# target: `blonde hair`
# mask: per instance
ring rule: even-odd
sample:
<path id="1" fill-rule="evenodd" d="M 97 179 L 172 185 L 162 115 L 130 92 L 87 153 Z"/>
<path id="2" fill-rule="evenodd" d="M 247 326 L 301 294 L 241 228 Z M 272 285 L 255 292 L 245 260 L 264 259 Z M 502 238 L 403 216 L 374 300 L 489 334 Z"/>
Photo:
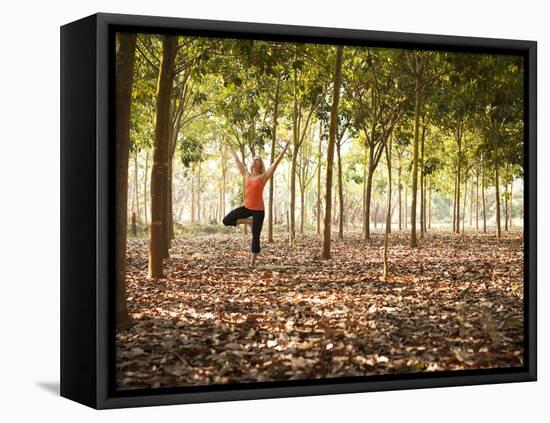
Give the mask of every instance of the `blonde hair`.
<path id="1" fill-rule="evenodd" d="M 250 167 L 250 173 L 253 174 L 254 172 L 254 162 L 256 158 L 258 158 L 260 162 L 260 170 L 259 174 L 263 174 L 265 171 L 265 166 L 263 161 L 261 157 L 259 156 L 254 156 L 253 159 L 252 163 Z"/>

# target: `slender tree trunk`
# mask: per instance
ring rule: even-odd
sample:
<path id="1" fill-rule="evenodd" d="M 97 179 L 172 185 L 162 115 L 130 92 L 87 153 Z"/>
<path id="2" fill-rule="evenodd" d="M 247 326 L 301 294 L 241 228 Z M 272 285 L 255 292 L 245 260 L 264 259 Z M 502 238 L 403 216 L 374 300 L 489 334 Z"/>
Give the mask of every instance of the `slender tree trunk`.
<path id="1" fill-rule="evenodd" d="M 116 68 L 116 89 L 115 93 L 116 133 L 116 204 L 116 258 L 115 262 L 116 268 L 116 310 L 115 319 L 117 328 L 122 329 L 130 327 L 131 321 L 128 311 L 126 293 L 126 252 L 128 212 L 128 179 L 131 103 L 131 96 L 134 79 L 135 50 L 136 46 L 136 33 L 117 33 Z"/>
<path id="2" fill-rule="evenodd" d="M 297 152 L 295 146 L 293 153 L 291 164 L 290 189 L 290 221 L 289 242 L 289 246 L 294 247 L 295 245 L 295 211 L 296 203 L 295 199 L 296 193 L 296 179 L 297 157 Z"/>
<path id="3" fill-rule="evenodd" d="M 398 226 L 400 232 L 402 229 L 402 185 L 401 174 L 402 170 L 401 163 L 401 159 L 399 156 L 398 177 L 398 211 L 399 217 Z"/>
<path id="4" fill-rule="evenodd" d="M 335 185 L 337 184 L 337 180 L 333 178 L 333 182 L 332 189 L 334 201 L 332 203 L 333 207 L 332 212 L 332 224 L 333 226 L 337 224 L 338 220 L 338 214 L 337 209 L 338 211 L 338 198 L 335 193 L 336 189 Z"/>
<path id="5" fill-rule="evenodd" d="M 363 186 L 362 193 L 363 197 L 362 220 L 363 225 L 362 230 L 363 236 L 366 240 L 367 226 L 367 217 L 368 219 L 367 210 L 370 207 L 367 203 L 366 193 L 367 179 L 367 165 L 368 167 L 367 160 L 367 150 L 365 147 L 365 162 L 363 174 Z"/>
<path id="6" fill-rule="evenodd" d="M 467 173 L 464 177 L 465 181 L 464 192 L 464 199 L 462 217 L 462 233 L 464 233 L 465 225 L 466 209 L 467 193 L 468 195 L 467 187 L 468 177 Z"/>
<path id="7" fill-rule="evenodd" d="M 426 227 L 425 222 L 425 184 L 424 167 L 425 133 L 426 127 L 423 123 L 422 127 L 421 144 L 420 172 L 420 179 L 421 191 L 420 195 L 421 199 L 420 210 L 420 218 L 421 234 L 421 238 L 425 237 L 424 236 L 425 228 Z"/>
<path id="8" fill-rule="evenodd" d="M 321 233 L 321 183 L 322 161 L 322 126 L 320 126 L 319 139 L 318 160 L 319 160 L 317 168 L 317 234 L 320 235 Z"/>
<path id="9" fill-rule="evenodd" d="M 405 205 L 404 209 L 405 213 L 404 225 L 405 229 L 408 229 L 408 188 L 409 187 L 405 186 Z"/>
<path id="10" fill-rule="evenodd" d="M 191 223 L 193 224 L 195 223 L 196 209 L 196 195 L 195 178 L 194 171 L 191 177 Z"/>
<path id="11" fill-rule="evenodd" d="M 482 205 L 483 225 L 483 232 L 486 233 L 487 231 L 486 212 L 486 208 L 485 187 L 485 166 L 483 160 L 483 154 L 481 158 L 482 160 L 482 184 L 481 182 L 482 188 L 482 195 L 481 193 L 482 199 Z"/>
<path id="12" fill-rule="evenodd" d="M 136 199 L 135 190 L 135 182 L 132 182 L 130 186 L 131 196 L 131 213 L 134 213 L 136 208 L 135 207 L 135 197 Z"/>
<path id="13" fill-rule="evenodd" d="M 168 207 L 167 211 L 168 215 L 168 247 L 170 247 L 170 241 L 175 238 L 174 229 L 174 224 L 173 201 L 173 195 L 174 197 L 173 188 L 173 161 L 171 158 L 168 163 L 168 177 L 167 175 L 168 183 Z"/>
<path id="14" fill-rule="evenodd" d="M 500 240 L 501 238 L 501 234 L 500 213 L 500 205 L 499 174 L 499 170 L 498 165 L 499 164 L 495 165 L 495 187 L 496 209 L 496 217 L 497 235 L 497 239 Z"/>
<path id="15" fill-rule="evenodd" d="M 162 209 L 162 238 L 161 253 L 163 258 L 169 258 L 170 237 L 169 236 L 170 232 L 169 227 L 169 208 L 170 204 L 169 200 L 170 194 L 169 171 L 169 161 L 167 157 L 167 159 L 162 167 L 162 189 L 161 193 Z M 170 154 L 167 150 L 166 155 Z"/>
<path id="16" fill-rule="evenodd" d="M 166 166 L 168 142 L 170 129 L 170 112 L 171 94 L 174 77 L 174 69 L 177 46 L 177 36 L 164 35 L 162 39 L 163 52 L 160 65 L 156 96 L 155 138 L 154 142 L 153 165 L 151 176 L 151 212 L 150 241 L 148 278 L 164 278 L 162 253 L 163 241 L 163 211 L 162 207 L 163 183 L 163 171 Z"/>
<path id="17" fill-rule="evenodd" d="M 456 199 L 457 203 L 456 212 L 456 232 L 460 234 L 460 193 L 461 171 L 461 140 L 457 140 L 458 146 L 457 170 L 457 195 Z"/>
<path id="18" fill-rule="evenodd" d="M 504 194 L 505 204 L 505 230 L 507 233 L 508 229 L 508 221 L 509 217 L 508 208 L 508 184 L 509 183 L 505 182 L 505 190 Z"/>
<path id="19" fill-rule="evenodd" d="M 512 190 L 513 186 L 513 179 L 512 182 L 510 184 L 510 218 L 509 227 L 510 231 L 512 228 L 513 210 L 512 206 L 513 206 L 513 194 Z"/>
<path id="20" fill-rule="evenodd" d="M 147 213 L 148 206 L 147 201 L 148 195 L 147 191 L 148 171 L 149 152 L 150 151 L 146 150 L 145 163 L 144 177 L 143 184 L 143 193 L 144 215 L 144 219 L 145 225 L 149 225 L 148 218 L 148 211 Z"/>
<path id="21" fill-rule="evenodd" d="M 419 123 L 421 107 L 420 79 L 420 75 L 417 71 L 415 79 L 415 124 L 414 129 L 413 152 L 413 164 L 412 187 L 411 221 L 411 226 L 410 247 L 417 247 L 416 224 L 417 216 L 416 218 L 417 206 L 418 163 L 419 131 Z"/>
<path id="22" fill-rule="evenodd" d="M 290 230 L 289 215 L 289 211 L 287 207 L 286 214 L 286 220 L 287 232 L 291 231 Z"/>
<path id="23" fill-rule="evenodd" d="M 300 207 L 301 205 L 300 214 L 300 234 L 304 234 L 304 230 L 305 210 L 305 206 L 304 195 L 305 187 L 303 187 L 303 183 L 301 181 L 300 186 Z"/>
<path id="24" fill-rule="evenodd" d="M 139 191 L 138 170 L 138 153 L 137 148 L 134 157 L 134 188 L 136 209 L 136 214 L 137 220 L 139 220 L 141 214 L 139 202 Z"/>
<path id="25" fill-rule="evenodd" d="M 384 244 L 384 253 L 383 257 L 384 267 L 384 278 L 386 281 L 389 275 L 388 268 L 388 257 L 389 239 L 391 231 L 391 201 L 392 191 L 391 168 L 391 135 L 389 141 L 385 147 L 387 165 L 388 179 L 388 190 L 387 201 L 386 222 Z"/>
<path id="26" fill-rule="evenodd" d="M 290 219 L 289 242 L 290 247 L 295 247 L 295 213 L 296 177 L 297 159 L 299 146 L 298 109 L 298 105 L 297 92 L 298 88 L 297 81 L 297 71 L 295 68 L 293 74 L 294 78 L 293 101 L 293 129 L 292 133 L 293 139 L 293 148 L 290 172 Z"/>
<path id="27" fill-rule="evenodd" d="M 336 60 L 333 84 L 333 97 L 330 118 L 329 136 L 327 152 L 327 170 L 326 191 L 324 229 L 322 245 L 322 259 L 329 259 L 331 255 L 330 246 L 331 248 L 331 224 L 332 182 L 333 170 L 334 152 L 337 124 L 338 108 L 340 93 L 340 84 L 342 61 L 343 46 L 339 45 L 336 49 Z"/>
<path id="28" fill-rule="evenodd" d="M 224 151 L 222 161 L 222 193 L 221 212 L 221 216 L 220 216 L 223 220 L 223 218 L 226 214 L 226 206 L 225 208 L 226 203 L 227 183 L 227 164 L 226 151 Z"/>
<path id="29" fill-rule="evenodd" d="M 456 186 L 457 185 L 456 170 L 457 168 L 455 168 L 454 182 L 453 201 L 453 232 L 456 232 L 456 191 L 457 193 Z"/>
<path id="30" fill-rule="evenodd" d="M 369 146 L 369 160 L 367 178 L 366 195 L 365 202 L 366 206 L 365 215 L 365 225 L 364 240 L 370 240 L 370 223 L 371 217 L 370 213 L 372 193 L 372 185 L 374 170 L 374 148 L 371 146 Z"/>
<path id="31" fill-rule="evenodd" d="M 338 177 L 338 187 L 339 209 L 339 222 L 338 239 L 343 241 L 344 216 L 344 211 L 343 188 L 343 177 L 342 173 L 341 150 L 341 139 L 336 144 L 337 155 Z"/>
<path id="32" fill-rule="evenodd" d="M 422 201 L 422 210 L 421 215 L 422 215 L 421 219 L 422 225 L 422 230 L 424 234 L 427 232 L 427 221 L 426 217 L 427 211 L 426 199 L 427 193 L 427 180 L 425 174 L 422 178 L 424 187 L 423 186 Z"/>
<path id="33" fill-rule="evenodd" d="M 469 211 L 469 226 L 472 227 L 473 225 L 473 214 L 474 194 L 474 187 L 473 180 L 470 189 L 470 198 Z"/>
<path id="34" fill-rule="evenodd" d="M 279 93 L 280 81 L 280 75 L 276 85 L 275 95 L 273 117 L 271 152 L 270 163 L 273 164 L 275 157 L 276 139 L 278 120 Z M 269 183 L 268 216 L 268 243 L 273 243 L 273 212 L 274 190 L 274 181 L 275 175 L 271 176 Z"/>
<path id="35" fill-rule="evenodd" d="M 198 165 L 197 184 L 197 221 L 200 225 L 202 217 L 201 208 L 201 188 L 202 190 L 201 183 L 201 163 L 200 161 Z"/>
<path id="36" fill-rule="evenodd" d="M 476 216 L 475 219 L 476 225 L 476 230 L 479 230 L 479 170 L 476 174 L 476 185 L 475 204 L 476 202 L 475 211 Z"/>
<path id="37" fill-rule="evenodd" d="M 428 216 L 428 228 L 431 229 L 432 217 L 432 179 L 430 176 L 429 183 L 429 196 L 428 205 L 429 209 Z"/>

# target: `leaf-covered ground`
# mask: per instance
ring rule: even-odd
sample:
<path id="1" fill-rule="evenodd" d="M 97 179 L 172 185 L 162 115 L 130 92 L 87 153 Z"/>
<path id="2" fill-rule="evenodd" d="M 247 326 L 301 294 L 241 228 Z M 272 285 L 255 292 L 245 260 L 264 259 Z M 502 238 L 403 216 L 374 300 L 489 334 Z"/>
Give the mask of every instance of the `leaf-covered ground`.
<path id="1" fill-rule="evenodd" d="M 332 260 L 320 260 L 319 238 L 315 235 L 298 235 L 297 248 L 288 248 L 285 235 L 277 235 L 274 245 L 265 243 L 256 268 L 248 267 L 249 239 L 236 230 L 231 233 L 177 239 L 166 263 L 166 280 L 147 280 L 147 245 L 145 239 L 130 239 L 128 253 L 128 303 L 134 326 L 117 334 L 117 386 L 122 389 L 318 378 L 521 366 L 523 361 L 523 236 L 521 231 L 506 233 L 498 244 L 493 234 L 466 233 L 462 235 L 441 231 L 428 233 L 418 249 L 409 249 L 406 232 L 391 234 L 390 281 L 382 278 L 382 233 L 375 233 L 369 242 L 362 241 L 359 236 L 348 235 L 344 242 L 333 241 Z"/>

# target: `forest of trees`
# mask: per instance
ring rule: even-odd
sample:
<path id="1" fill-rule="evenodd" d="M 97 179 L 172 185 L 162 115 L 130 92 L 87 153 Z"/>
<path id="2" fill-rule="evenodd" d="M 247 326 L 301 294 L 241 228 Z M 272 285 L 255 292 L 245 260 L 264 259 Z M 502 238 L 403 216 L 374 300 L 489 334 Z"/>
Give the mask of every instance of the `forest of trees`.
<path id="1" fill-rule="evenodd" d="M 357 232 L 368 243 L 374 231 L 384 231 L 384 274 L 388 274 L 392 231 L 406 231 L 410 248 L 417 248 L 428 231 L 442 228 L 460 235 L 467 229 L 492 234 L 498 239 L 514 226 L 523 227 L 524 76 L 522 56 L 414 50 L 129 33 L 116 33 L 117 298 L 117 327 L 128 327 L 129 319 L 126 304 L 126 245 L 128 236 L 149 236 L 148 278 L 164 278 L 163 260 L 169 257 L 173 240 L 187 228 L 224 231 L 220 221 L 231 208 L 242 205 L 243 181 L 227 150 L 232 147 L 248 167 L 253 155 L 260 154 L 268 166 L 290 140 L 287 154 L 266 189 L 266 218 L 263 235 L 264 242 L 274 242 L 274 233 L 285 233 L 288 248 L 297 246 L 302 233 L 318 233 L 320 255 L 325 259 L 335 258 L 330 244 Z"/>

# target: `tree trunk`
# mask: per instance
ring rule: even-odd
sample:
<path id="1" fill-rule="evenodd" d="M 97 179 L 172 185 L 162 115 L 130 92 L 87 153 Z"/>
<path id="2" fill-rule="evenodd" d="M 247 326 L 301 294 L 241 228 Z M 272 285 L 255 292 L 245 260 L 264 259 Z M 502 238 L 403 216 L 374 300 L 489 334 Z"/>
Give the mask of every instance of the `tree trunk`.
<path id="1" fill-rule="evenodd" d="M 301 182 L 300 184 L 300 230 L 300 234 L 304 234 L 304 230 L 305 210 L 305 205 L 304 194 L 305 188 Z"/>
<path id="2" fill-rule="evenodd" d="M 295 68 L 293 74 L 294 78 L 293 101 L 293 130 L 292 128 L 293 145 L 292 158 L 290 172 L 290 197 L 289 201 L 290 205 L 290 218 L 289 241 L 289 246 L 294 248 L 295 242 L 295 214 L 296 174 L 297 158 L 299 145 L 298 110 L 298 105 L 297 92 L 298 88 L 297 83 L 297 71 Z"/>
<path id="3" fill-rule="evenodd" d="M 372 191 L 372 185 L 374 170 L 374 147 L 369 145 L 369 159 L 367 179 L 366 193 L 365 202 L 366 206 L 365 213 L 365 225 L 364 240 L 370 240 L 370 222 L 371 218 L 370 214 Z"/>
<path id="4" fill-rule="evenodd" d="M 169 230 L 169 198 L 170 194 L 169 173 L 169 161 L 167 156 L 165 161 L 162 167 L 162 188 L 161 192 L 162 212 L 162 238 L 161 253 L 163 258 L 169 258 L 169 249 L 170 245 Z M 166 154 L 168 157 L 169 153 L 167 150 Z"/>
<path id="5" fill-rule="evenodd" d="M 296 148 L 295 146 L 293 153 L 291 164 L 290 187 L 290 219 L 289 242 L 289 246 L 294 247 L 295 245 L 295 212 L 296 180 L 297 154 Z"/>
<path id="6" fill-rule="evenodd" d="M 420 108 L 421 108 L 420 77 L 419 73 L 416 73 L 415 84 L 415 121 L 413 147 L 413 164 L 412 187 L 411 221 L 411 226 L 410 247 L 417 247 L 416 226 L 417 196 L 418 186 L 417 188 L 418 180 L 418 164 L 419 130 Z"/>
<path id="7" fill-rule="evenodd" d="M 475 204 L 476 202 L 475 211 L 476 216 L 475 219 L 476 225 L 476 230 L 479 230 L 479 170 L 476 174 L 476 185 Z"/>
<path id="8" fill-rule="evenodd" d="M 170 248 L 170 241 L 175 238 L 174 229 L 174 224 L 173 201 L 173 160 L 169 160 L 168 165 L 168 211 L 167 209 L 168 215 L 168 245 Z"/>
<path id="9" fill-rule="evenodd" d="M 453 200 L 453 232 L 456 232 L 456 186 L 457 182 L 456 175 L 456 171 L 455 169 L 454 181 Z"/>
<path id="10" fill-rule="evenodd" d="M 485 187 L 485 166 L 483 160 L 483 155 L 481 156 L 482 166 L 482 195 L 481 193 L 482 199 L 482 205 L 483 225 L 483 231 L 485 234 L 487 230 L 486 217 L 486 208 Z"/>
<path id="11" fill-rule="evenodd" d="M 508 233 L 508 183 L 507 181 L 504 185 L 504 231 Z"/>
<path id="12" fill-rule="evenodd" d="M 467 194 L 468 193 L 467 189 L 468 175 L 466 174 L 464 180 L 465 178 L 464 197 L 463 209 L 462 218 L 462 233 L 464 233 L 465 225 L 466 208 Z"/>
<path id="13" fill-rule="evenodd" d="M 131 183 L 129 180 L 129 189 L 131 192 L 131 208 L 130 206 L 131 213 L 133 213 L 135 212 L 135 187 L 133 181 Z M 131 214 L 130 213 L 130 216 L 131 218 Z"/>
<path id="14" fill-rule="evenodd" d="M 222 164 L 222 192 L 221 213 L 220 218 L 223 219 L 223 218 L 226 214 L 225 201 L 226 203 L 227 181 L 227 161 L 226 152 L 223 153 Z"/>
<path id="15" fill-rule="evenodd" d="M 429 194 L 428 205 L 429 209 L 428 214 L 428 228 L 431 229 L 432 217 L 432 179 L 430 176 L 429 183 Z"/>
<path id="16" fill-rule="evenodd" d="M 401 174 L 402 170 L 401 165 L 401 160 L 399 156 L 398 177 L 398 215 L 399 213 L 398 227 L 400 232 L 402 229 L 402 189 Z"/>
<path id="17" fill-rule="evenodd" d="M 334 151 L 337 125 L 338 107 L 340 92 L 340 84 L 343 46 L 339 45 L 336 49 L 336 60 L 333 84 L 333 98 L 330 117 L 329 138 L 327 152 L 327 170 L 326 191 L 324 229 L 322 245 L 322 259 L 329 259 L 331 254 L 330 248 L 331 246 L 331 224 L 332 182 L 333 171 Z"/>
<path id="18" fill-rule="evenodd" d="M 366 198 L 367 175 L 367 150 L 365 147 L 365 160 L 363 176 L 363 186 L 362 193 L 363 197 L 362 220 L 363 225 L 362 230 L 363 236 L 366 237 L 367 225 L 367 212 L 368 206 Z"/>
<path id="19" fill-rule="evenodd" d="M 321 182 L 322 160 L 321 156 L 322 152 L 322 127 L 320 123 L 319 141 L 318 160 L 319 160 L 317 170 L 317 234 L 320 235 L 321 233 Z"/>
<path id="20" fill-rule="evenodd" d="M 457 170 L 457 190 L 456 203 L 457 201 L 456 208 L 456 232 L 460 234 L 460 192 L 461 170 L 461 141 L 457 140 L 458 146 Z"/>
<path id="21" fill-rule="evenodd" d="M 425 132 L 426 128 L 424 124 L 422 126 L 421 144 L 420 165 L 420 183 L 421 187 L 420 198 L 421 198 L 420 205 L 420 218 L 421 234 L 421 238 L 425 237 L 424 236 L 425 228 L 425 185 L 424 166 Z"/>
<path id="22" fill-rule="evenodd" d="M 338 239 L 343 241 L 344 216 L 343 186 L 342 164 L 341 161 L 341 139 L 336 144 L 337 155 L 338 177 L 338 184 L 339 206 L 339 222 Z"/>
<path id="23" fill-rule="evenodd" d="M 289 221 L 289 211 L 287 207 L 286 214 L 286 220 L 287 232 L 291 231 L 290 230 Z"/>
<path id="24" fill-rule="evenodd" d="M 276 85 L 273 117 L 272 138 L 270 163 L 273 164 L 275 157 L 276 139 L 276 135 L 278 120 L 279 93 L 280 81 L 280 75 Z M 273 240 L 273 212 L 274 190 L 274 181 L 275 175 L 271 176 L 269 183 L 268 216 L 268 238 L 267 242 L 272 244 Z"/>
<path id="25" fill-rule="evenodd" d="M 388 178 L 388 191 L 387 200 L 386 223 L 384 243 L 384 253 L 383 257 L 384 267 L 384 279 L 387 280 L 388 276 L 388 257 L 389 239 L 391 231 L 391 197 L 392 191 L 391 168 L 391 137 L 388 144 L 387 142 L 385 147 L 386 155 Z"/>
<path id="26" fill-rule="evenodd" d="M 195 223 L 196 209 L 196 195 L 195 190 L 196 192 L 195 182 L 195 178 L 194 171 L 191 175 L 191 217 L 190 215 L 191 223 L 193 224 Z"/>
<path id="27" fill-rule="evenodd" d="M 509 228 L 511 231 L 512 227 L 513 210 L 512 205 L 513 207 L 513 194 L 512 196 L 513 179 L 511 183 L 510 181 L 510 206 L 509 204 L 510 210 L 510 217 Z"/>
<path id="28" fill-rule="evenodd" d="M 136 217 L 138 221 L 139 219 L 141 214 L 140 210 L 139 201 L 139 193 L 138 172 L 138 153 L 137 148 L 134 157 L 134 185 L 135 201 L 136 207 L 135 212 L 136 210 Z"/>
<path id="29" fill-rule="evenodd" d="M 405 229 L 408 229 L 408 188 L 409 187 L 405 186 L 405 206 L 404 208 L 405 212 L 404 225 Z"/>
<path id="30" fill-rule="evenodd" d="M 473 180 L 471 185 L 470 192 L 470 205 L 469 210 L 470 208 L 469 217 L 469 226 L 472 227 L 473 225 L 473 214 L 474 194 L 474 187 Z"/>
<path id="31" fill-rule="evenodd" d="M 197 221 L 200 225 L 202 219 L 201 212 L 201 162 L 198 163 L 197 185 L 197 215 Z"/>
<path id="32" fill-rule="evenodd" d="M 149 152 L 150 151 L 146 150 L 145 165 L 144 173 L 143 188 L 143 193 L 144 215 L 144 221 L 146 226 L 148 226 L 148 215 L 147 208 L 148 210 L 147 197 L 148 197 L 147 190 L 148 170 Z"/>
<path id="33" fill-rule="evenodd" d="M 498 165 L 499 164 L 495 165 L 495 186 L 496 208 L 496 217 L 497 235 L 497 239 L 500 240 L 501 238 L 501 234 L 500 213 L 500 200 L 499 179 L 499 172 Z"/>
<path id="34" fill-rule="evenodd" d="M 162 39 L 163 52 L 159 69 L 156 98 L 155 137 L 154 141 L 153 164 L 151 175 L 151 215 L 148 277 L 153 278 L 164 278 L 162 253 L 163 241 L 163 211 L 162 207 L 163 183 L 163 171 L 166 166 L 167 158 L 170 127 L 170 112 L 171 94 L 174 77 L 174 69 L 177 46 L 177 36 L 164 35 Z"/>
<path id="35" fill-rule="evenodd" d="M 131 96 L 134 78 L 133 77 L 135 60 L 136 34 L 128 33 L 117 33 L 116 70 L 116 89 L 115 93 L 116 133 L 116 216 L 116 258 L 115 262 L 116 270 L 116 310 L 115 319 L 117 328 L 122 329 L 127 328 L 132 324 L 128 312 L 126 294 L 126 256 L 127 226 L 128 176 L 131 106 Z"/>
<path id="36" fill-rule="evenodd" d="M 333 182 L 332 189 L 334 201 L 333 200 L 332 219 L 332 224 L 333 226 L 337 224 L 338 220 L 338 212 L 337 214 L 338 206 L 338 198 L 334 193 L 336 192 L 337 186 L 335 188 L 335 185 L 337 185 L 337 180 L 333 178 Z"/>

